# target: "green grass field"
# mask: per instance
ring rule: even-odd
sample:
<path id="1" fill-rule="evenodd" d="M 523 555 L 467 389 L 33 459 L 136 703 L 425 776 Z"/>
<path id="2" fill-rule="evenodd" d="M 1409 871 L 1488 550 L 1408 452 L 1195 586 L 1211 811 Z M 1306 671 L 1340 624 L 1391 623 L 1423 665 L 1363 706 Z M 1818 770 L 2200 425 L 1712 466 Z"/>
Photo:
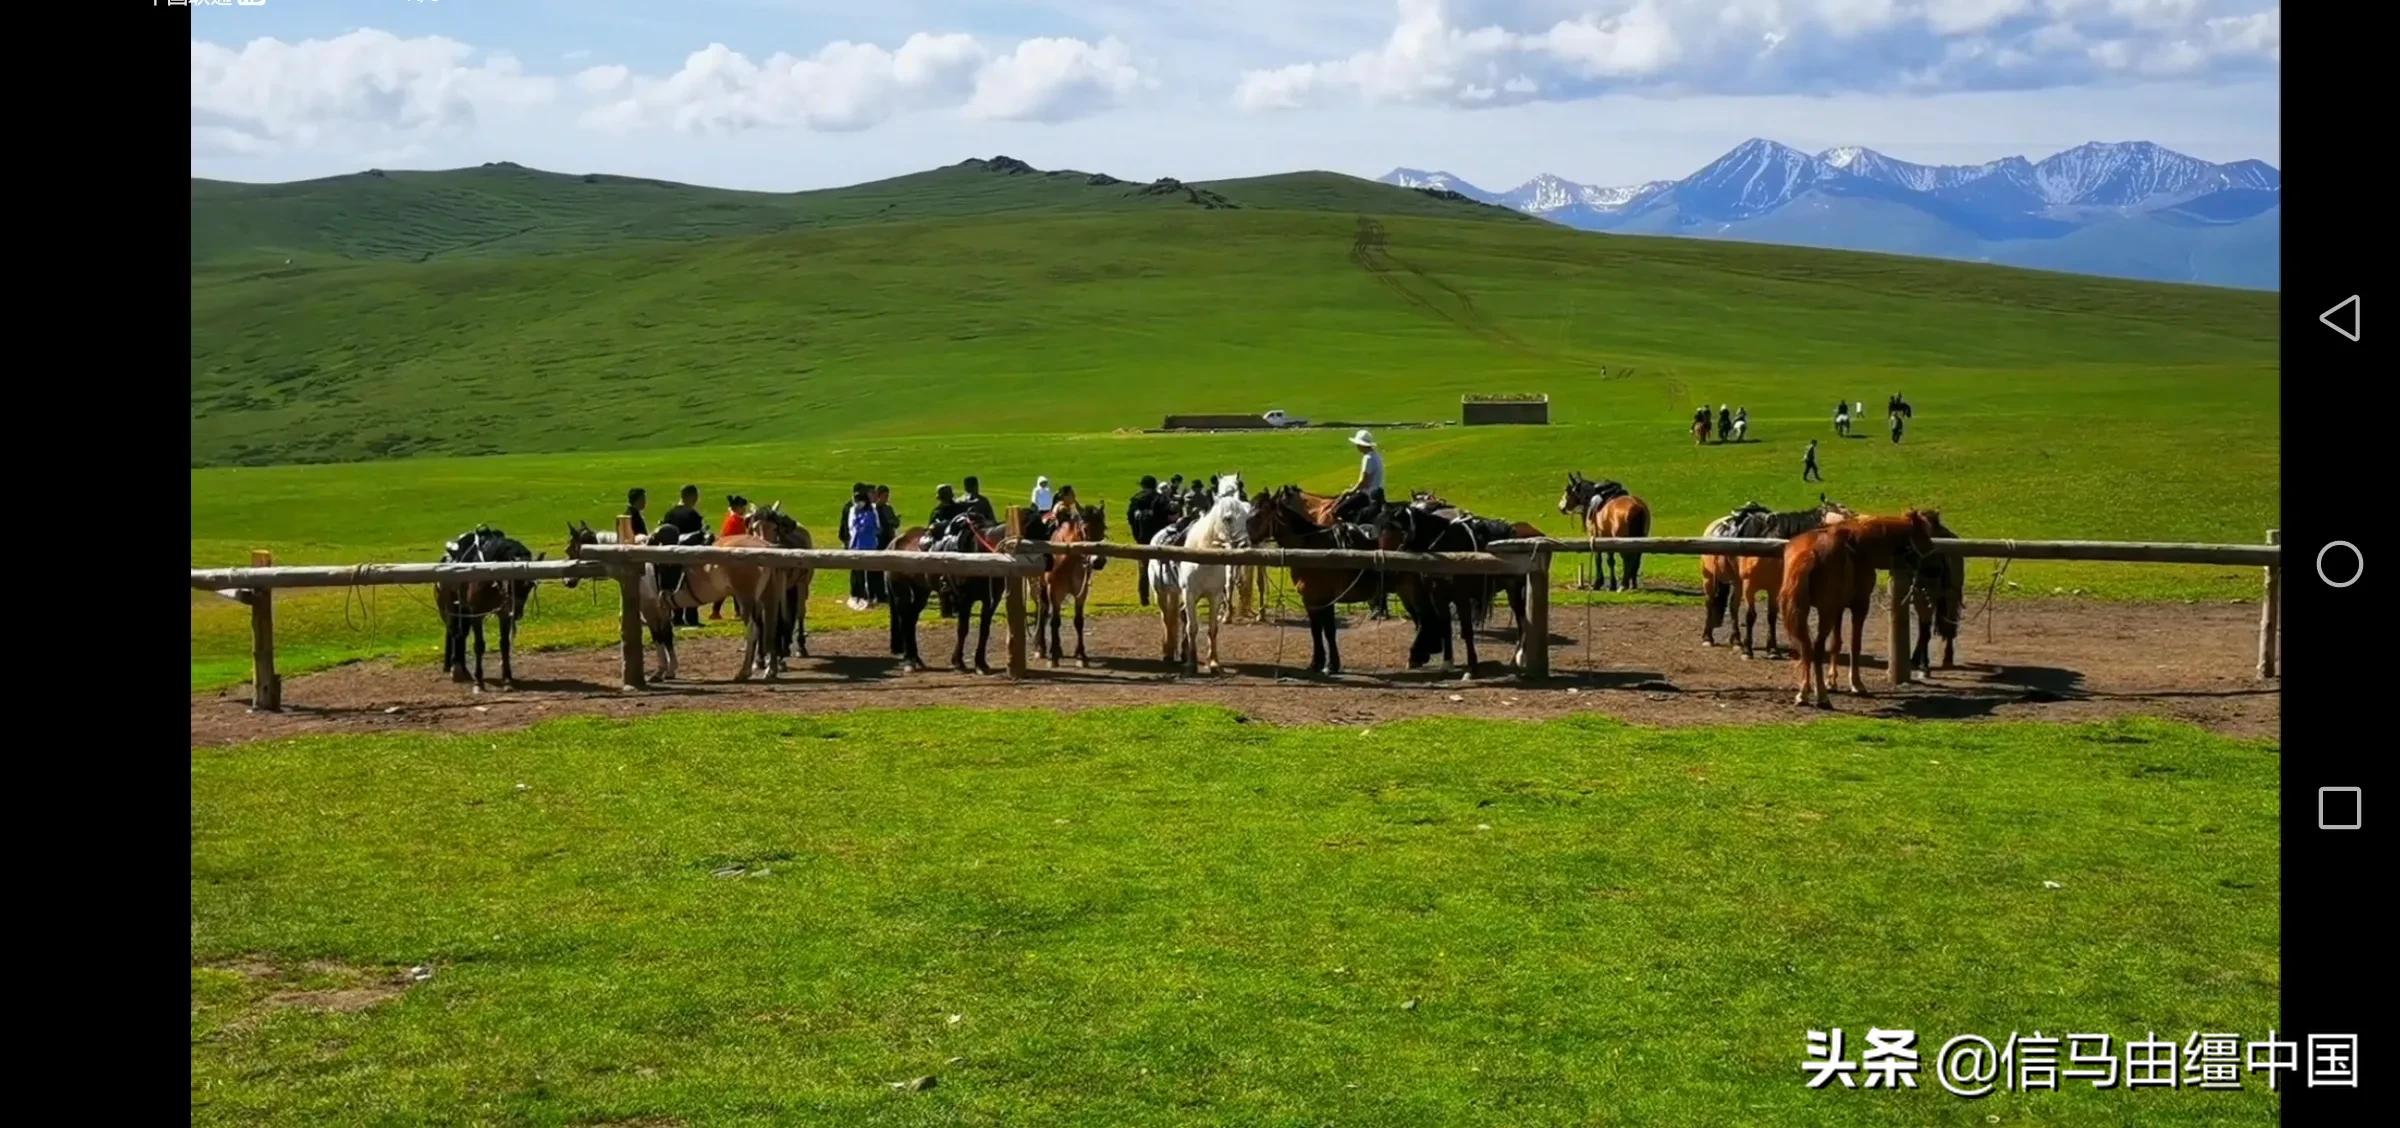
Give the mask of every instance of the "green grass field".
<path id="1" fill-rule="evenodd" d="M 1917 1092 L 1808 1091 L 1800 1067 L 1807 1028 L 1911 1027 L 1931 1051 L 1952 1034 L 2262 1032 L 2278 1013 L 2275 750 L 2149 722 L 2076 727 L 1839 722 L 1808 728 L 1643 731 L 1598 720 L 1271 729 L 1214 709 L 1052 714 L 930 711 L 822 718 L 692 713 L 628 723 L 576 719 L 503 735 L 309 740 L 192 751 L 192 1093 L 195 1123 L 832 1123 L 1912 1125 L 2273 1123 L 2266 1092 L 2092 1091 L 1954 1098 L 1927 1071 Z M 388 985 L 420 965 L 433 977 L 395 993 Z M 930 1074 L 930 1092 L 888 1087 Z"/>
<path id="2" fill-rule="evenodd" d="M 1241 472 L 1253 483 L 1347 484 L 1356 460 L 1339 433 L 1144 435 L 1170 411 L 1283 409 L 1320 420 L 1456 421 L 1460 394 L 1535 390 L 1553 396 L 1553 427 L 1383 431 L 1391 483 L 1567 533 L 1553 505 L 1567 469 L 1621 478 L 1651 503 L 1661 532 L 1693 532 L 1739 502 L 1814 503 L 1798 472 L 1802 445 L 1820 437 L 1828 493 L 1865 511 L 1936 505 L 1963 535 L 2238 541 L 2276 525 L 2279 423 L 2274 297 L 1765 246 L 1589 235 L 1348 178 L 1312 173 L 1206 185 L 1240 208 L 1209 210 L 1084 179 L 957 166 L 856 188 L 781 196 L 546 174 L 508 167 L 259 186 L 193 184 L 192 563 L 240 564 L 258 547 L 289 564 L 431 559 L 441 541 L 480 520 L 556 553 L 570 518 L 604 525 L 630 484 L 649 487 L 658 513 L 681 482 L 698 482 L 712 513 L 727 491 L 783 501 L 825 538 L 852 480 L 890 483 L 906 517 L 921 517 L 933 486 L 974 472 L 1004 504 L 1044 473 L 1118 509 L 1140 474 Z M 286 596 L 278 628 L 288 669 L 438 646 L 424 599 L 388 592 Z M 2257 577 L 2242 570 L 2025 564 L 2001 595 L 2077 591 L 2123 599 L 2252 598 Z M 194 688 L 244 677 L 246 615 L 233 603 L 196 596 L 192 612 Z M 1830 435 L 1831 400 L 1880 401 L 1896 389 L 1920 409 L 1905 444 Z M 552 591 L 529 629 L 536 646 L 600 642 L 608 608 Z M 1747 405 L 1756 443 L 1694 450 L 1682 428 L 1696 401 Z M 1387 247 L 1370 271 L 1351 254 L 1362 216 L 1382 222 Z M 1652 558 L 1648 575 L 1672 585 L 1697 577 L 1690 559 Z M 1105 610 L 1131 602 L 1129 572 L 1101 583 Z M 856 619 L 819 601 L 818 626 Z"/>

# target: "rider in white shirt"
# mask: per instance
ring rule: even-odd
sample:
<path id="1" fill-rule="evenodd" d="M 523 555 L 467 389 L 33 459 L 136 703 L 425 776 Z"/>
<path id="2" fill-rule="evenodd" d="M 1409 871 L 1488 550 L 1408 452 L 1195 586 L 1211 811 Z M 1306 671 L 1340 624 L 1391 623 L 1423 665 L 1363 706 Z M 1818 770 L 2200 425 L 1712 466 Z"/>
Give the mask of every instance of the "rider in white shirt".
<path id="1" fill-rule="evenodd" d="M 1383 459 L 1370 432 L 1361 428 L 1353 436 L 1351 442 L 1362 454 L 1360 474 L 1339 511 L 1345 514 L 1365 504 L 1367 500 L 1385 488 Z"/>
<path id="2" fill-rule="evenodd" d="M 1040 476 L 1032 493 L 1032 508 L 1038 513 L 1046 513 L 1053 507 L 1054 495 L 1050 481 L 1046 476 Z"/>

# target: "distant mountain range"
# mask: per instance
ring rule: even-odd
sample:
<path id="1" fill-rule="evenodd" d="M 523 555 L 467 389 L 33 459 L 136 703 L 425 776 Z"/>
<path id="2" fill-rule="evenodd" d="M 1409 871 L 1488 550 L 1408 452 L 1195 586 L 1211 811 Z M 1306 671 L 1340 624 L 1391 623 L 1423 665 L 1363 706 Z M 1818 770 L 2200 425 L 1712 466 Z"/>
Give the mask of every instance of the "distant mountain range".
<path id="1" fill-rule="evenodd" d="M 1769 140 L 1750 139 L 1684 179 L 1608 187 L 1544 174 L 1505 192 L 1488 191 L 1447 172 L 1397 168 L 1379 179 L 1388 184 L 1460 195 L 1584 230 L 1700 237 L 1928 256 L 2110 276 L 2272 290 L 2280 285 L 2280 172 L 2261 160 L 2209 163 L 2148 142 L 2088 143 L 2032 163 L 2019 155 L 1978 165 L 1922 165 L 1852 145 L 1810 154 Z"/>

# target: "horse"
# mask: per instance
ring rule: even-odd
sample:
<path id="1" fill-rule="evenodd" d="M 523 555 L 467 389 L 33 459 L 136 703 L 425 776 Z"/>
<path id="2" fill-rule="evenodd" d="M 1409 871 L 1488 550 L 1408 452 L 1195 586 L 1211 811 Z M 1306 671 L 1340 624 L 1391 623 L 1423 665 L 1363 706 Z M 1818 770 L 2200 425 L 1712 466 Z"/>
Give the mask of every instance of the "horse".
<path id="1" fill-rule="evenodd" d="M 1077 642 L 1076 655 L 1079 666 L 1089 667 L 1085 645 L 1086 608 L 1092 575 L 1106 565 L 1106 559 L 1059 553 L 1050 557 L 1044 572 L 1037 580 L 1037 617 L 1033 635 L 1039 652 L 1055 668 L 1059 663 L 1063 646 L 1061 638 L 1063 607 L 1070 598 L 1073 603 Z M 1104 508 L 1083 505 L 1075 498 L 1071 485 L 1059 491 L 1048 518 L 1048 541 L 1063 544 L 1090 543 L 1107 539 Z"/>
<path id="2" fill-rule="evenodd" d="M 1782 556 L 1742 556 L 1737 563 L 1738 599 L 1743 622 L 1733 635 L 1741 645 L 1745 660 L 1756 655 L 1757 599 L 1762 593 L 1766 598 L 1769 658 L 1779 656 L 1781 650 L 1777 641 L 1778 596 L 1783 574 Z M 1786 539 L 1826 524 L 1855 517 L 1855 512 L 1821 494 L 1819 506 L 1807 510 L 1761 513 L 1746 518 L 1733 535 L 1741 537 Z"/>
<path id="3" fill-rule="evenodd" d="M 1523 668 L 1528 578 L 1521 574 L 1500 575 L 1480 574 L 1450 575 L 1427 574 L 1413 577 L 1417 583 L 1400 585 L 1405 605 L 1414 597 L 1418 636 L 1411 648 L 1410 668 L 1420 666 L 1438 644 L 1446 669 L 1451 667 L 1452 653 L 1448 625 L 1455 618 L 1466 654 L 1466 670 L 1461 680 L 1472 680 L 1477 662 L 1474 634 L 1486 618 L 1496 595 L 1506 595 L 1516 629 L 1516 644 L 1510 665 Z M 1521 524 L 1464 514 L 1454 518 L 1413 506 L 1387 507 L 1377 527 L 1379 547 L 1386 551 L 1433 552 L 1481 552 L 1492 541 L 1520 536 Z"/>
<path id="4" fill-rule="evenodd" d="M 1737 444 L 1746 442 L 1747 420 L 1746 415 L 1737 415 L 1733 421 L 1731 432 L 1730 441 Z"/>
<path id="5" fill-rule="evenodd" d="M 485 617 L 498 614 L 503 689 L 513 689 L 513 634 L 536 583 L 529 580 L 469 580 L 436 586 L 435 605 L 445 624 L 443 670 L 459 683 L 471 680 L 466 658 L 467 638 L 472 635 L 474 661 L 471 677 L 474 693 L 484 692 Z M 543 559 L 497 529 L 482 526 L 445 545 L 443 563 L 529 562 Z"/>
<path id="6" fill-rule="evenodd" d="M 1378 569 L 1355 569 L 1316 565 L 1291 565 L 1287 570 L 1310 626 L 1312 654 L 1308 672 L 1337 675 L 1342 671 L 1337 639 L 1337 606 L 1343 603 L 1373 603 L 1384 590 L 1384 574 Z M 1377 535 L 1371 527 L 1347 523 L 1324 525 L 1309 520 L 1305 492 L 1288 485 L 1278 491 L 1264 491 L 1252 498 L 1248 537 L 1253 543 L 1269 540 L 1284 548 L 1371 550 L 1377 546 Z"/>
<path id="7" fill-rule="evenodd" d="M 745 681 L 757 671 L 772 679 L 782 673 L 792 652 L 807 656 L 805 628 L 806 593 L 813 581 L 813 568 L 790 569 L 750 564 L 705 564 L 692 569 L 693 580 L 668 591 L 664 598 L 671 608 L 696 607 L 716 601 L 704 588 L 719 588 L 730 593 L 745 624 L 744 664 L 734 680 Z M 719 547 L 813 549 L 813 537 L 792 516 L 781 510 L 779 501 L 748 515 L 745 533 L 722 539 Z"/>
<path id="8" fill-rule="evenodd" d="M 1164 636 L 1162 651 L 1169 662 L 1189 661 L 1198 666 L 1199 605 L 1203 599 L 1210 604 L 1206 669 L 1211 673 L 1221 672 L 1218 643 L 1221 620 L 1227 617 L 1235 583 L 1233 565 L 1152 560 L 1152 588 L 1158 593 Z M 1173 530 L 1163 531 L 1156 542 L 1194 548 L 1248 548 L 1251 543 L 1251 508 L 1230 480 L 1226 482 L 1209 510 L 1175 536 Z"/>
<path id="9" fill-rule="evenodd" d="M 1578 515 L 1591 537 L 1647 537 L 1650 529 L 1650 512 L 1646 503 L 1626 490 L 1621 483 L 1611 480 L 1590 481 L 1572 470 L 1558 507 L 1562 514 Z M 1616 572 L 1616 557 L 1623 556 L 1623 590 L 1637 590 L 1641 556 L 1638 552 L 1617 553 L 1595 550 L 1595 568 L 1606 568 L 1606 590 L 1619 590 Z"/>
<path id="10" fill-rule="evenodd" d="M 1838 436 L 1845 437 L 1849 436 L 1851 428 L 1851 416 L 1846 404 L 1837 406 L 1837 410 L 1834 416 L 1834 428 Z"/>
<path id="11" fill-rule="evenodd" d="M 1006 580 L 999 577 L 946 576 L 911 572 L 902 567 L 889 569 L 891 649 L 906 670 L 919 671 L 926 669 L 918 649 L 917 624 L 922 613 L 940 590 L 948 590 L 958 623 L 951 668 L 966 671 L 964 653 L 966 636 L 976 605 L 982 606 L 974 669 L 979 673 L 991 674 L 987 659 L 992 617 L 1006 590 Z M 977 512 L 956 513 L 939 529 L 917 526 L 903 531 L 893 542 L 894 551 L 999 553 L 1004 529 L 997 524 L 984 524 Z"/>
<path id="12" fill-rule="evenodd" d="M 1715 647 L 1714 632 L 1726 620 L 1732 604 L 1732 596 L 1739 582 L 1739 568 L 1744 558 L 1731 555 L 1702 555 L 1699 560 L 1707 609 L 1702 644 L 1707 647 Z M 1771 510 L 1754 500 L 1709 523 L 1701 535 L 1708 538 L 1728 538 L 1738 536 L 1742 521 L 1752 513 L 1763 514 Z"/>
<path id="13" fill-rule="evenodd" d="M 1176 502 L 1169 496 L 1166 486 L 1154 488 L 1147 496 L 1138 495 L 1128 502 L 1126 516 L 1128 528 L 1137 544 L 1149 544 L 1158 531 L 1172 523 L 1178 515 Z M 1148 606 L 1152 603 L 1148 569 L 1136 568 L 1137 594 L 1140 606 Z"/>
<path id="14" fill-rule="evenodd" d="M 1938 628 L 1943 644 L 1942 669 L 1955 669 L 1955 639 L 1960 625 L 1965 583 L 1965 559 L 1957 554 L 1937 552 L 1925 557 L 1918 569 L 1911 593 L 1916 619 L 1917 637 L 1912 656 L 1914 668 L 1931 677 L 1931 636 Z M 1937 512 L 1928 516 L 1934 539 L 1956 539 L 1954 533 L 1940 523 Z"/>
<path id="15" fill-rule="evenodd" d="M 1890 441 L 1896 444 L 1900 442 L 1904 426 L 1904 412 L 1894 411 L 1889 414 L 1889 421 Z"/>
<path id="16" fill-rule="evenodd" d="M 1696 416 L 1690 430 L 1696 446 L 1705 444 L 1710 437 L 1712 424 L 1709 418 L 1704 414 Z"/>
<path id="17" fill-rule="evenodd" d="M 1800 681 L 1794 704 L 1831 708 L 1826 666 L 1839 660 L 1841 616 L 1846 612 L 1852 617 L 1849 650 L 1849 692 L 1863 696 L 1866 692 L 1860 671 L 1864 626 L 1879 569 L 1894 568 L 1913 574 L 1932 550 L 1931 530 L 1938 515 L 1912 509 L 1902 516 L 1847 519 L 1796 535 L 1785 546 L 1783 583 L 1778 597 L 1800 668 Z M 1820 618 L 1812 633 L 1808 616 L 1813 610 Z"/>

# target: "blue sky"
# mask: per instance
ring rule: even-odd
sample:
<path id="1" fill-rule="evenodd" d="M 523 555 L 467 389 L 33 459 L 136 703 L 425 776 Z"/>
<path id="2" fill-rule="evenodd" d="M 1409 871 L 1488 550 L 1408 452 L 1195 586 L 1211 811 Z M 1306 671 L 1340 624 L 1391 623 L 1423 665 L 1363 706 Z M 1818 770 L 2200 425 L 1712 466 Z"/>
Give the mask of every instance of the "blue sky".
<path id="1" fill-rule="evenodd" d="M 298 179 L 375 167 L 447 167 L 502 160 L 570 172 L 599 171 L 780 191 L 843 184 L 1001 153 L 1046 166 L 1195 180 L 1315 167 L 1373 177 L 1397 165 L 1448 170 L 1490 188 L 1507 188 L 1543 171 L 1606 185 L 1682 176 L 1752 135 L 1813 149 L 1857 143 L 1920 162 L 1958 163 L 2047 154 L 2089 140 L 2153 140 L 2209 160 L 2279 159 L 2280 6 L 2260 0 L 1089 0 L 583 0 L 271 0 L 191 9 L 194 175 L 253 181 Z"/>

